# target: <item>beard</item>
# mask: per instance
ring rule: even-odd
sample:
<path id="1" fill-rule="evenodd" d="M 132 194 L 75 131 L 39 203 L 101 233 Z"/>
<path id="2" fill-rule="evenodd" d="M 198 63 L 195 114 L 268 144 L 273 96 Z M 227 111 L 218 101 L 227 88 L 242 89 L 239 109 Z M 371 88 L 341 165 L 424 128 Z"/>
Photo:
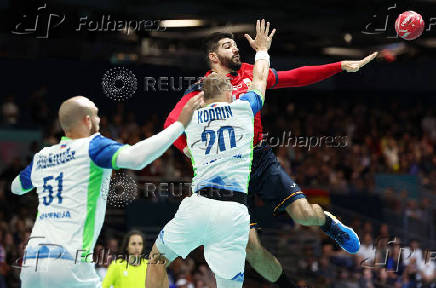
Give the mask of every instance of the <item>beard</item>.
<path id="1" fill-rule="evenodd" d="M 232 70 L 233 71 L 238 71 L 240 68 L 242 64 L 240 60 L 240 58 L 239 54 L 237 55 L 235 55 L 230 58 L 227 58 L 223 56 L 217 55 L 222 65 Z"/>

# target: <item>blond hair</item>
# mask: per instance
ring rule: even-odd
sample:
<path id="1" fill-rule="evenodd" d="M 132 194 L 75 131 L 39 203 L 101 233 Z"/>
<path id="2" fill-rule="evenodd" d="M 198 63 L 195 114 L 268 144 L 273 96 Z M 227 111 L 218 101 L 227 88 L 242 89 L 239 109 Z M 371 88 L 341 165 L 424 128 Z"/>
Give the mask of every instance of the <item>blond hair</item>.
<path id="1" fill-rule="evenodd" d="M 204 97 L 205 101 L 221 96 L 225 91 L 232 91 L 232 86 L 229 79 L 225 76 L 221 75 L 217 73 L 213 73 L 207 77 L 203 79 L 203 85 Z"/>

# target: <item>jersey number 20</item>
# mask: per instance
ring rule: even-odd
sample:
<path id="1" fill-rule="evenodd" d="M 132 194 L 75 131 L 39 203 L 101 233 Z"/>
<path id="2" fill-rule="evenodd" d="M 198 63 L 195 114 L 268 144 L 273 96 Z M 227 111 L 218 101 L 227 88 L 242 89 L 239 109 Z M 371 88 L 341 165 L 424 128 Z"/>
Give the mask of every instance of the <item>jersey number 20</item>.
<path id="1" fill-rule="evenodd" d="M 229 135 L 230 143 L 230 148 L 236 147 L 236 139 L 234 131 L 234 128 L 231 126 L 222 126 L 218 131 L 210 130 L 204 130 L 201 136 L 202 140 L 207 146 L 206 148 L 205 155 L 209 154 L 211 149 L 215 142 L 216 136 L 217 133 L 218 137 L 218 145 L 219 149 L 221 152 L 226 150 L 226 146 L 224 142 L 224 131 L 227 131 Z"/>

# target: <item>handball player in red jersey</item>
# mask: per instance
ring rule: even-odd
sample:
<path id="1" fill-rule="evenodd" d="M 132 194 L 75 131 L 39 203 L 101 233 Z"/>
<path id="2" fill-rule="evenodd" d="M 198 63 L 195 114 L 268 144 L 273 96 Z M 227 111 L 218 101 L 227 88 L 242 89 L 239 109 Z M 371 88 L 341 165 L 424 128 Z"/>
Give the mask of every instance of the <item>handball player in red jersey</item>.
<path id="1" fill-rule="evenodd" d="M 341 246 L 346 251 L 353 254 L 359 250 L 360 244 L 357 234 L 350 228 L 344 225 L 330 213 L 324 210 L 317 204 L 310 204 L 297 184 L 286 173 L 279 163 L 270 146 L 262 140 L 261 111 L 255 115 L 254 127 L 253 159 L 249 187 L 249 207 L 251 219 L 251 226 L 246 258 L 252 267 L 264 278 L 280 287 L 295 287 L 291 280 L 286 276 L 278 259 L 262 246 L 256 232 L 256 220 L 253 212 L 254 204 L 254 198 L 256 194 L 263 200 L 272 202 L 275 207 L 273 213 L 286 212 L 295 222 L 305 226 L 318 226 Z M 213 72 L 228 76 L 233 86 L 233 100 L 237 99 L 249 90 L 250 84 L 253 78 L 253 65 L 241 62 L 238 48 L 232 34 L 219 32 L 211 35 L 206 42 L 206 54 L 208 58 L 210 69 L 205 75 L 206 77 Z M 328 78 L 342 71 L 355 72 L 371 61 L 377 56 L 377 52 L 357 61 L 342 61 L 325 65 L 315 66 L 305 66 L 287 71 L 277 71 L 271 67 L 268 77 L 267 89 L 272 89 L 307 86 Z M 201 83 L 196 83 L 188 89 L 167 118 L 164 126 L 167 127 L 176 121 L 186 102 L 201 91 Z M 187 156 L 190 157 L 185 135 L 181 135 L 173 144 Z M 245 37 L 254 49 L 255 41 L 245 33 Z"/>

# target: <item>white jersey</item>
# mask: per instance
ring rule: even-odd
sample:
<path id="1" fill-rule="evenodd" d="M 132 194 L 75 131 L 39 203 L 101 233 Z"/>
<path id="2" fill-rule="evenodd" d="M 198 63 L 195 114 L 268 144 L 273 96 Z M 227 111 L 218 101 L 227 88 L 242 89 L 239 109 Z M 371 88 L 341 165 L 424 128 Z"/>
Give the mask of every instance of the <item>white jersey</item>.
<path id="1" fill-rule="evenodd" d="M 232 103 L 222 102 L 213 103 L 207 107 L 195 111 L 191 122 L 185 130 L 187 138 L 187 144 L 191 154 L 191 158 L 194 171 L 194 177 L 192 182 L 194 192 L 206 187 L 211 187 L 239 192 L 248 193 L 249 180 L 251 169 L 253 149 L 254 125 L 254 116 L 262 107 L 262 99 L 258 92 L 250 91 Z"/>
<path id="2" fill-rule="evenodd" d="M 36 258 L 35 252 L 43 246 L 46 251 L 40 252 L 39 257 L 53 257 L 40 254 L 61 246 L 63 253 L 62 258 L 86 262 L 92 261 L 92 255 L 86 258 L 93 250 L 103 224 L 106 210 L 106 197 L 109 186 L 112 169 L 116 169 L 116 159 L 122 145 L 99 134 L 95 134 L 89 137 L 72 140 L 64 136 L 59 144 L 44 148 L 34 156 L 32 163 L 20 173 L 21 188 L 29 190 L 36 186 L 39 200 L 37 217 L 26 251 L 26 258 Z"/>

